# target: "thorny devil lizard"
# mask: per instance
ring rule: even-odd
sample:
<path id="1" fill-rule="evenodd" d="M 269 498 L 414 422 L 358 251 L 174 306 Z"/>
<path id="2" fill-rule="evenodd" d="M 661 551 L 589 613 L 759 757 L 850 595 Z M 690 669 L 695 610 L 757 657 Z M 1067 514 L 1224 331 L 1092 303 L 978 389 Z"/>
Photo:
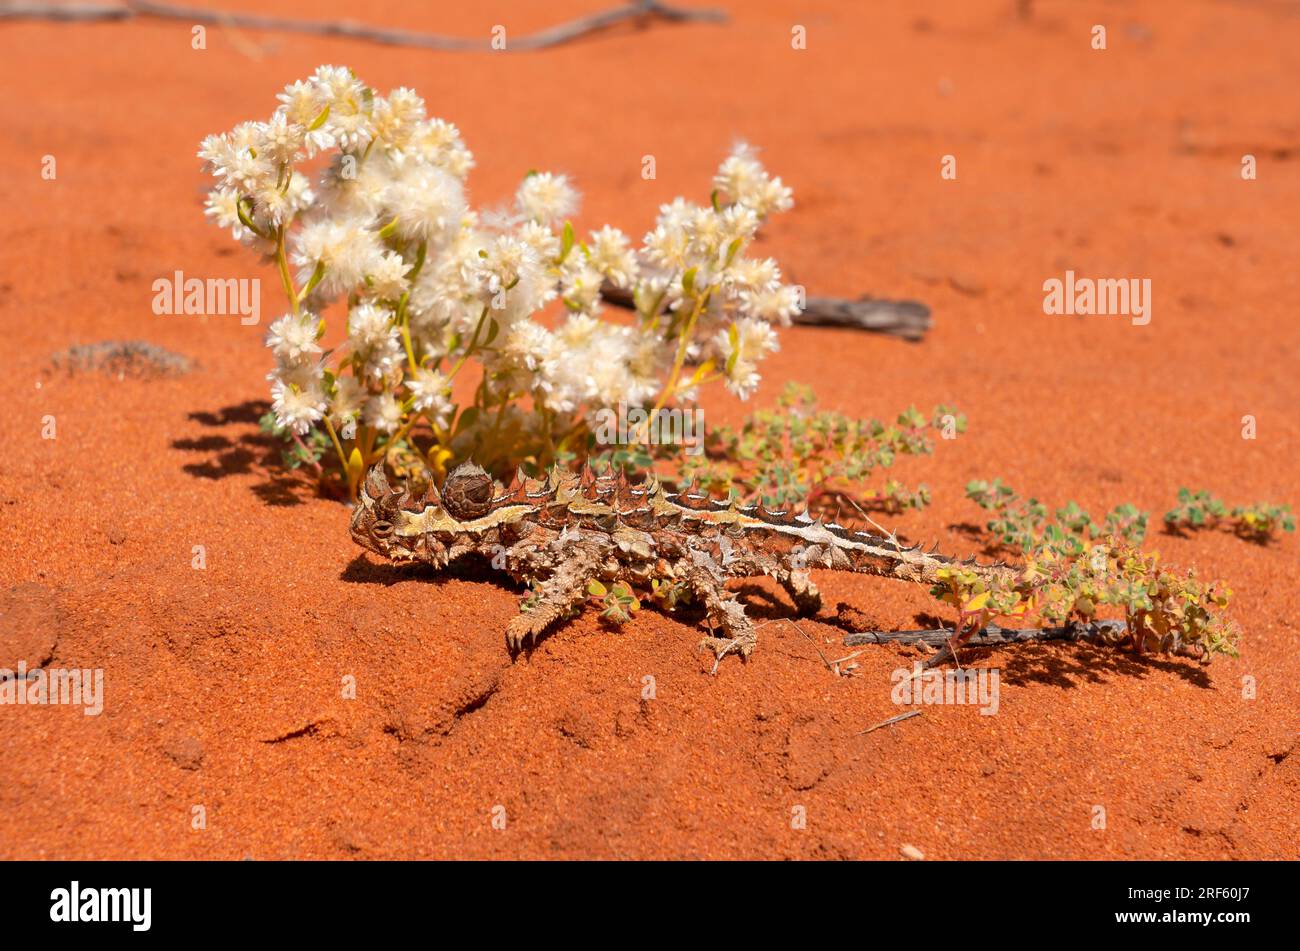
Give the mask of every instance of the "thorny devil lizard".
<path id="1" fill-rule="evenodd" d="M 432 485 L 422 498 L 390 486 L 380 464 L 368 473 L 350 524 L 354 542 L 398 563 L 428 563 L 440 570 L 466 554 L 479 554 L 533 590 L 505 632 L 512 653 L 532 644 L 546 629 L 577 610 L 588 598 L 588 581 L 621 582 L 642 593 L 654 582 L 680 586 L 702 610 L 713 633 L 700 641 L 720 659 L 733 651 L 747 657 L 756 645 L 756 632 L 742 605 L 726 587 L 728 579 L 769 575 L 785 587 L 800 614 L 816 613 L 821 598 L 809 575 L 810 567 L 856 572 L 933 585 L 938 569 L 959 563 L 936 553 L 901 546 L 895 539 L 850 529 L 797 512 L 717 500 L 692 488 L 674 495 L 652 478 L 631 484 L 622 476 L 595 476 L 589 468 L 579 475 L 555 468 L 546 480 L 532 481 L 519 476 L 504 490 L 481 468 L 470 461 L 450 472 L 440 493 Z M 983 577 L 1014 585 L 1017 573 L 1012 567 L 959 562 Z"/>

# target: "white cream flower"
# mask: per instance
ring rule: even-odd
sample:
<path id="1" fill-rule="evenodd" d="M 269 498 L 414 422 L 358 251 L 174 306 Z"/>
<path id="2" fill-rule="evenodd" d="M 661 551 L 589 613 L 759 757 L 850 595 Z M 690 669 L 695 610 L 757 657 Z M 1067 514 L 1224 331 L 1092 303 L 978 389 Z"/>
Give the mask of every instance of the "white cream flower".
<path id="1" fill-rule="evenodd" d="M 411 150 L 428 164 L 441 168 L 463 182 L 474 163 L 472 155 L 465 147 L 456 126 L 441 119 L 433 119 L 419 124 L 412 134 L 410 145 Z"/>
<path id="2" fill-rule="evenodd" d="M 469 272 L 466 276 L 477 285 L 479 300 L 491 308 L 494 318 L 507 324 L 531 314 L 555 297 L 556 291 L 554 279 L 548 275 L 535 250 L 528 244 L 511 234 L 503 234 L 490 239 L 478 254 L 466 261 Z"/>
<path id="3" fill-rule="evenodd" d="M 503 353 L 517 365 L 533 370 L 541 366 L 551 352 L 553 345 L 553 334 L 546 328 L 532 320 L 525 319 L 517 322 L 508 331 L 503 347 Z"/>
<path id="4" fill-rule="evenodd" d="M 528 175 L 517 189 L 516 204 L 521 214 L 527 219 L 550 225 L 563 221 L 571 217 L 578 207 L 578 195 L 565 176 L 546 172 L 539 172 Z"/>
<path id="5" fill-rule="evenodd" d="M 746 399 L 758 385 L 759 379 L 757 364 L 767 353 L 779 349 L 776 334 L 767 322 L 752 318 L 742 318 L 727 329 L 719 331 L 712 342 L 721 356 L 727 387 L 741 399 Z"/>
<path id="6" fill-rule="evenodd" d="M 379 215 L 390 187 L 393 172 L 390 160 L 383 154 L 373 155 L 362 163 L 357 156 L 341 152 L 336 154 L 332 162 L 320 171 L 318 181 L 321 211 L 332 217 L 371 219 Z"/>
<path id="7" fill-rule="evenodd" d="M 568 261 L 562 273 L 561 288 L 561 295 L 566 307 L 572 311 L 593 314 L 600 310 L 601 288 L 604 278 L 601 272 L 577 255 L 575 266 L 569 266 Z"/>
<path id="8" fill-rule="evenodd" d="M 561 248 L 561 240 L 549 227 L 538 222 L 532 220 L 522 223 L 517 232 L 519 239 L 530 246 L 536 253 L 539 260 L 543 262 L 551 262 L 558 258 Z"/>
<path id="9" fill-rule="evenodd" d="M 285 87 L 277 96 L 281 105 L 278 111 L 284 113 L 286 121 L 308 129 L 317 121 L 326 104 L 317 85 L 306 81 L 297 81 Z"/>
<path id="10" fill-rule="evenodd" d="M 425 117 L 425 102 L 414 91 L 404 86 L 394 90 L 386 97 L 375 100 L 372 115 L 373 130 L 376 141 L 392 148 L 403 149 L 407 147 Z"/>
<path id="11" fill-rule="evenodd" d="M 312 428 L 313 424 L 321 420 L 326 409 L 326 398 L 320 382 L 320 375 L 318 367 L 313 377 L 300 374 L 272 374 L 272 407 L 278 425 L 291 430 L 299 435 L 304 435 Z"/>
<path id="12" fill-rule="evenodd" d="M 367 391 L 363 384 L 353 376 L 343 375 L 335 379 L 335 391 L 330 401 L 329 409 L 331 418 L 339 424 L 357 420 L 367 397 Z"/>
<path id="13" fill-rule="evenodd" d="M 746 315 L 784 326 L 789 326 L 793 317 L 801 311 L 803 294 L 801 288 L 794 285 L 780 285 L 780 286 L 755 290 L 744 289 L 740 293 L 740 310 Z"/>
<path id="14" fill-rule="evenodd" d="M 290 120 L 285 112 L 278 111 L 272 115 L 269 121 L 261 125 L 261 151 L 268 160 L 277 166 L 290 164 L 299 158 L 305 142 L 306 129 L 302 125 Z"/>
<path id="15" fill-rule="evenodd" d="M 780 278 L 780 270 L 776 261 L 771 258 L 760 259 L 740 257 L 727 268 L 723 276 L 725 284 L 733 296 L 743 291 L 759 292 L 773 290 L 778 286 Z"/>
<path id="16" fill-rule="evenodd" d="M 742 142 L 737 145 L 730 156 L 723 162 L 714 178 L 714 185 L 721 195 L 736 203 L 749 207 L 760 219 L 774 212 L 788 210 L 793 204 L 792 191 L 782 183 L 780 178 L 771 178 L 757 158 L 756 150 Z"/>
<path id="17" fill-rule="evenodd" d="M 612 283 L 621 288 L 630 288 L 638 275 L 639 268 L 628 238 L 618 229 L 608 226 L 591 233 L 588 251 L 590 264 Z"/>
<path id="18" fill-rule="evenodd" d="M 446 374 L 456 357 L 467 352 L 475 326 L 488 325 L 492 343 L 479 338 L 471 356 L 483 371 L 488 402 L 532 397 L 532 409 L 511 405 L 472 426 L 501 423 L 511 439 L 536 439 L 545 409 L 564 432 L 601 406 L 650 404 L 662 391 L 672 367 L 684 318 L 691 312 L 694 330 L 685 352 L 689 363 L 714 358 L 731 391 L 746 398 L 759 382 L 758 364 L 778 346 L 774 326 L 788 324 L 801 305 L 803 289 L 783 284 L 775 260 L 747 256 L 762 219 L 792 206 L 791 190 L 765 170 L 754 150 L 742 144 L 724 159 L 713 180 L 714 193 L 704 205 L 678 198 L 663 205 L 638 249 L 617 227 L 599 227 L 562 254 L 559 227 L 578 211 L 579 195 L 566 175 L 533 172 L 519 185 L 511 209 L 480 215 L 467 205 L 465 180 L 474 162 L 455 125 L 427 115 L 425 102 L 405 86 L 381 96 L 343 66 L 321 66 L 309 79 L 285 86 L 271 116 L 204 139 L 198 153 L 214 178 L 204 214 L 243 244 L 270 255 L 283 234 L 300 289 L 317 280 L 300 316 L 287 314 L 272 322 L 266 339 L 278 366 L 270 378 L 277 421 L 302 435 L 326 414 L 340 423 L 354 421 L 391 436 L 412 408 L 440 425 L 455 415 Z M 342 295 L 348 299 L 347 344 L 322 351 L 320 308 Z M 636 317 L 601 319 L 601 290 L 607 283 L 629 291 L 639 311 Z M 562 295 L 566 306 L 554 331 L 533 317 Z M 694 399 L 696 386 L 679 382 L 672 399 Z M 310 169 L 300 163 L 320 155 Z"/>
<path id="19" fill-rule="evenodd" d="M 398 252 L 389 251 L 385 253 L 369 275 L 370 283 L 366 289 L 367 296 L 382 300 L 398 300 L 409 288 L 408 272 L 412 268 Z"/>
<path id="20" fill-rule="evenodd" d="M 272 323 L 268 329 L 267 346 L 272 350 L 278 361 L 285 365 L 297 365 L 314 355 L 323 352 L 318 343 L 319 319 L 314 315 L 303 311 L 300 315 L 286 314 Z"/>
<path id="21" fill-rule="evenodd" d="M 205 207 L 205 215 L 213 219 L 218 226 L 231 229 L 232 235 L 237 241 L 242 238 L 247 229 L 240 219 L 238 206 L 241 196 L 237 190 L 225 187 L 220 187 L 209 192 Z"/>
<path id="22" fill-rule="evenodd" d="M 379 266 L 384 250 L 377 233 L 369 228 L 364 220 L 357 218 L 339 220 L 321 217 L 304 224 L 295 237 L 293 260 L 299 267 L 299 285 L 304 286 L 318 265 L 324 265 L 323 275 L 315 293 L 321 298 L 327 300 L 341 293 L 348 293 L 362 284 L 366 276 Z"/>
<path id="23" fill-rule="evenodd" d="M 447 377 L 437 370 L 422 367 L 414 370 L 405 380 L 405 384 L 412 398 L 412 405 L 415 409 L 423 411 L 435 422 L 441 425 L 449 415 L 452 407 L 449 397 L 449 385 Z"/>
<path id="24" fill-rule="evenodd" d="M 464 195 L 459 179 L 434 166 L 421 165 L 404 168 L 399 177 L 390 183 L 384 198 L 387 211 L 396 217 L 396 233 L 403 239 L 409 241 L 424 241 L 437 245 L 445 243 L 459 226 L 466 210 Z"/>
<path id="25" fill-rule="evenodd" d="M 393 394 L 385 392 L 372 397 L 365 405 L 364 414 L 364 421 L 366 425 L 387 434 L 394 433 L 401 425 L 404 413 L 401 404 Z"/>
<path id="26" fill-rule="evenodd" d="M 690 266 L 690 241 L 685 229 L 674 224 L 660 223 L 654 230 L 646 234 L 643 240 L 643 253 L 648 261 L 653 265 L 668 271 L 683 270 Z"/>

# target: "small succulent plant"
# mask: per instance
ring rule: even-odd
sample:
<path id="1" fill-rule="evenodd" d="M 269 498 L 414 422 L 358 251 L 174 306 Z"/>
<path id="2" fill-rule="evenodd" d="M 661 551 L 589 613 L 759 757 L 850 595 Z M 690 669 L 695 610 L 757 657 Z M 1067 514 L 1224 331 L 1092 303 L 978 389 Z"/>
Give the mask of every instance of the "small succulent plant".
<path id="1" fill-rule="evenodd" d="M 1192 490 L 1185 487 L 1179 489 L 1177 505 L 1164 515 L 1164 521 L 1169 530 L 1176 533 L 1190 530 L 1226 528 L 1243 539 L 1260 543 L 1273 540 L 1282 532 L 1294 532 L 1295 522 L 1290 506 L 1261 502 L 1229 508 L 1223 501 L 1206 490 Z"/>

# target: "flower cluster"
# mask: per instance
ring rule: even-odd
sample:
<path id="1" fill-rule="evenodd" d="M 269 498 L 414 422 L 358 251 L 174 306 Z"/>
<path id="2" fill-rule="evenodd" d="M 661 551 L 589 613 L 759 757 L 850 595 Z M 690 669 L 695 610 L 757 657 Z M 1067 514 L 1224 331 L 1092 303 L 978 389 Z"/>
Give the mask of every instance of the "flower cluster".
<path id="1" fill-rule="evenodd" d="M 310 79 L 286 86 L 269 121 L 244 123 L 204 140 L 199 155 L 218 182 L 207 198 L 207 214 L 242 243 L 275 259 L 291 308 L 272 324 L 267 342 L 277 361 L 271 379 L 275 425 L 297 441 L 325 430 L 354 489 L 361 469 L 395 450 L 413 453 L 437 473 L 448 461 L 473 454 L 484 464 L 545 466 L 564 454 L 584 450 L 595 412 L 618 404 L 645 407 L 695 399 L 700 385 L 718 379 L 744 399 L 759 383 L 758 363 L 778 346 L 774 326 L 787 324 L 802 304 L 801 289 L 783 283 L 776 261 L 746 255 L 764 218 L 792 206 L 791 190 L 764 170 L 752 149 L 739 145 L 717 170 L 710 202 L 699 206 L 679 198 L 664 207 L 638 249 L 622 231 L 606 225 L 579 241 L 570 222 L 579 196 L 566 175 L 530 171 L 508 210 L 479 214 L 467 203 L 466 178 L 474 163 L 455 126 L 427 115 L 423 99 L 405 87 L 381 96 L 344 67 L 322 66 Z M 629 291 L 638 311 L 631 324 L 603 319 L 603 287 Z M 452 382 L 470 360 L 482 371 L 473 406 L 460 407 L 452 400 Z M 346 343 L 326 350 L 324 313 L 336 300 L 346 304 Z M 418 423 L 433 445 L 417 450 L 411 435 Z"/>

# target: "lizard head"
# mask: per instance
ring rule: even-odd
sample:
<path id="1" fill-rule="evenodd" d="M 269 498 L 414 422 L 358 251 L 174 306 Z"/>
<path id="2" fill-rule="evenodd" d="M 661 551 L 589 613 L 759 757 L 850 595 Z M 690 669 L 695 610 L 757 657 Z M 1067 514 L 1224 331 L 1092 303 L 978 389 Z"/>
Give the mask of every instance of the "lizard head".
<path id="1" fill-rule="evenodd" d="M 362 486 L 358 503 L 353 512 L 350 529 L 354 542 L 366 549 L 396 561 L 411 561 L 417 559 L 419 537 L 407 530 L 411 514 L 411 497 L 408 489 L 391 489 L 381 463 L 370 470 Z"/>

